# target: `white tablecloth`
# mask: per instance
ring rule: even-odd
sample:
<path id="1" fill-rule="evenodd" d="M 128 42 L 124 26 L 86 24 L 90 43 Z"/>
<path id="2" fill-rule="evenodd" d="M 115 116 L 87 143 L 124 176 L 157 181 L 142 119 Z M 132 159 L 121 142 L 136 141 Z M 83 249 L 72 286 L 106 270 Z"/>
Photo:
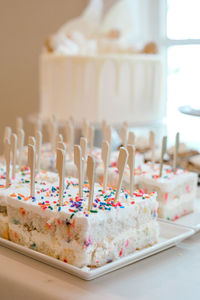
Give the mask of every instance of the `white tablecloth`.
<path id="1" fill-rule="evenodd" d="M 89 282 L 84 281 L 66 273 L 5 248 L 0 247 L 0 299 L 4 300 L 29 299 L 49 300 L 58 299 L 105 299 L 103 300 L 112 299 L 161 300 L 171 300 L 175 299 L 188 300 L 193 300 L 200 299 L 200 233 L 186 240 L 177 246 L 121 269 Z"/>

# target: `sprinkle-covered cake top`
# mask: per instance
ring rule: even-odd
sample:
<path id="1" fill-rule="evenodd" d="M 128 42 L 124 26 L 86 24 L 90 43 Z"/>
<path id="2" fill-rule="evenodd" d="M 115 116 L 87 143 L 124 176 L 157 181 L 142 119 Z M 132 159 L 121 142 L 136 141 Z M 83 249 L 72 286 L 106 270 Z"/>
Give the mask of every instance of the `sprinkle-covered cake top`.
<path id="1" fill-rule="evenodd" d="M 79 196 L 78 181 L 76 178 L 66 178 L 65 183 L 63 198 L 63 206 L 60 206 L 59 201 L 59 187 L 53 185 L 50 187 L 42 187 L 36 191 L 36 196 L 32 198 L 25 193 L 18 195 L 17 191 L 10 195 L 10 200 L 15 199 L 19 200 L 17 204 L 19 207 L 21 202 L 28 204 L 26 205 L 31 205 L 41 209 L 41 212 L 45 211 L 54 212 L 61 212 L 69 214 L 72 219 L 74 215 L 76 215 L 88 217 L 89 215 L 101 212 L 110 211 L 114 209 L 123 209 L 132 206 L 139 201 L 146 201 L 147 199 L 150 201 L 156 201 L 156 193 L 145 194 L 142 190 L 134 192 L 133 197 L 129 197 L 128 191 L 123 191 L 120 193 L 118 201 L 116 203 L 114 202 L 115 194 L 116 190 L 109 187 L 104 192 L 102 185 L 98 184 L 95 184 L 94 189 L 94 195 L 92 209 L 88 212 L 88 206 L 89 186 L 86 180 L 84 183 L 83 190 L 83 196 L 81 199 Z"/>
<path id="2" fill-rule="evenodd" d="M 138 176 L 139 174 L 139 181 L 142 183 L 153 185 L 155 189 L 155 187 L 161 188 L 167 192 L 169 192 L 174 189 L 178 186 L 184 184 L 190 180 L 196 181 L 197 179 L 197 174 L 178 168 L 177 168 L 175 172 L 172 167 L 165 165 L 163 166 L 163 170 L 161 178 L 160 175 L 160 164 L 155 164 L 154 169 L 152 169 L 152 167 L 151 163 L 148 163 L 139 170 L 136 170 Z"/>
<path id="3" fill-rule="evenodd" d="M 162 182 L 166 180 L 171 180 L 176 178 L 182 175 L 189 173 L 188 171 L 178 168 L 177 168 L 175 172 L 174 170 L 171 166 L 165 165 L 163 165 L 163 170 L 161 178 L 159 174 L 160 172 L 160 164 L 155 164 L 153 169 L 151 163 L 146 163 L 135 170 L 136 175 L 143 175 L 146 177 L 154 179 L 158 181 L 162 181 Z"/>
<path id="4" fill-rule="evenodd" d="M 10 184 L 9 188 L 13 190 L 16 189 L 25 187 L 28 191 L 30 187 L 30 170 L 28 166 L 22 166 L 16 173 L 15 178 L 10 180 Z M 56 184 L 58 181 L 58 175 L 55 173 L 46 171 L 42 171 L 38 174 L 36 174 L 35 180 L 36 188 L 40 189 L 40 186 L 49 186 L 49 188 L 51 184 Z M 0 192 L 5 189 L 6 189 L 6 172 L 4 167 L 3 167 L 1 168 L 0 169 Z"/>
<path id="5" fill-rule="evenodd" d="M 142 175 L 149 178 L 154 179 L 157 181 L 162 181 L 162 182 L 171 180 L 186 174 L 190 173 L 189 171 L 178 168 L 177 168 L 175 173 L 174 170 L 171 166 L 165 165 L 163 167 L 163 173 L 161 177 L 160 177 L 159 173 L 160 169 L 160 164 L 155 164 L 153 169 L 152 167 L 152 163 L 150 162 L 142 164 L 141 164 L 135 168 L 135 176 L 142 176 Z M 113 173 L 118 173 L 118 169 L 117 168 L 116 163 L 117 162 L 113 163 L 108 167 L 112 168 Z M 126 176 L 130 176 L 129 166 L 127 164 L 124 175 Z"/>
<path id="6" fill-rule="evenodd" d="M 30 172 L 29 168 L 27 166 L 23 166 L 18 170 L 16 171 L 15 178 L 11 180 L 10 184 L 15 183 L 20 183 L 18 184 L 29 182 Z M 0 170 L 0 188 L 5 188 L 6 186 L 6 169 L 5 167 L 1 167 Z"/>
<path id="7" fill-rule="evenodd" d="M 177 167 L 176 172 L 174 172 L 174 170 L 171 166 L 165 165 L 163 167 L 163 173 L 161 177 L 160 177 L 159 173 L 160 169 L 160 164 L 155 164 L 153 169 L 152 167 L 152 163 L 151 162 L 147 162 L 149 163 L 142 164 L 135 168 L 135 175 L 138 176 L 142 176 L 142 175 L 149 178 L 154 179 L 158 181 L 166 181 L 174 179 L 180 176 L 180 175 L 184 175 L 190 173 L 189 171 L 178 168 Z M 119 173 L 118 172 L 118 168 L 117 170 L 116 164 L 112 164 L 113 172 Z M 125 172 L 125 176 L 129 176 L 129 168 L 127 165 Z"/>

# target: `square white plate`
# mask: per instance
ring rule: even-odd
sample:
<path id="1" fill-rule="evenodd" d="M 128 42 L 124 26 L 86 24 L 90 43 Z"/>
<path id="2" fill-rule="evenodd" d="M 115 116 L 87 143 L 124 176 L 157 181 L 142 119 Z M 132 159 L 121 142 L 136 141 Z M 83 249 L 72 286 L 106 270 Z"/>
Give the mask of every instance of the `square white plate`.
<path id="1" fill-rule="evenodd" d="M 195 233 L 193 229 L 185 227 L 172 223 L 165 222 L 159 219 L 160 235 L 158 243 L 151 247 L 139 250 L 128 256 L 119 259 L 113 262 L 107 264 L 101 267 L 91 269 L 86 267 L 81 269 L 53 258 L 30 249 L 14 243 L 10 241 L 0 238 L 0 245 L 8 248 L 30 257 L 44 263 L 81 278 L 85 280 L 91 280 L 113 271 L 140 260 L 174 246 L 178 243 L 187 238 Z"/>
<path id="2" fill-rule="evenodd" d="M 190 227 L 196 231 L 194 232 L 196 232 L 200 231 L 200 199 L 195 199 L 194 212 L 184 216 L 179 219 L 175 220 L 177 221 L 172 221 L 172 223 L 177 224 L 188 227 Z"/>

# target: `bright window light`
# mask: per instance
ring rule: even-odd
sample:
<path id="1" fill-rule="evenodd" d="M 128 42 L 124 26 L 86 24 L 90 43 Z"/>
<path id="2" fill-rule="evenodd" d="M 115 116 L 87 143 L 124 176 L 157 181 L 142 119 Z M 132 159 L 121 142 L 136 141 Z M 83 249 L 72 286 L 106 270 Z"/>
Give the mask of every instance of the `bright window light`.
<path id="1" fill-rule="evenodd" d="M 200 39 L 200 16 L 199 18 L 200 10 L 200 1 L 198 0 L 168 0 L 167 26 L 167 37 L 170 39 L 180 40 L 183 39 Z"/>
<path id="2" fill-rule="evenodd" d="M 200 45 L 182 45 L 178 46 L 172 46 L 168 48 L 168 101 L 167 106 L 168 114 L 172 115 L 177 111 L 179 106 L 185 105 L 189 105 L 200 108 L 200 53 Z"/>

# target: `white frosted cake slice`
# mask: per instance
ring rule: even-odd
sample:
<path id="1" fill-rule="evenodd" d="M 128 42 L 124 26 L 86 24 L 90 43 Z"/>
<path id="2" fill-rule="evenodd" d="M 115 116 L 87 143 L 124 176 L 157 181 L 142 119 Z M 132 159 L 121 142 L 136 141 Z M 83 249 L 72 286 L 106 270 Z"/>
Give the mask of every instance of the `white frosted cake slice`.
<path id="1" fill-rule="evenodd" d="M 7 199 L 9 195 L 17 193 L 19 199 L 23 195 L 29 196 L 30 192 L 30 172 L 28 166 L 24 166 L 16 172 L 15 178 L 11 180 L 10 186 L 6 189 L 6 174 L 2 167 L 0 173 L 0 237 L 8 239 L 9 236 L 8 231 L 8 226 L 7 203 Z M 57 174 L 50 172 L 42 171 L 36 175 L 35 182 L 36 194 L 39 190 L 39 193 L 44 192 L 49 189 L 51 185 L 56 183 L 58 181 Z"/>
<path id="2" fill-rule="evenodd" d="M 179 169 L 174 174 L 172 167 L 168 166 L 164 166 L 163 170 L 163 174 L 160 179 L 159 172 L 159 164 L 154 165 L 156 166 L 152 169 L 152 163 L 146 163 L 136 167 L 135 172 L 134 183 L 136 188 L 140 190 L 144 190 L 145 193 L 156 191 L 158 195 L 159 208 L 158 212 L 158 216 L 165 219 L 170 220 L 175 220 L 182 216 L 192 212 L 193 211 L 194 201 L 196 196 L 197 182 L 198 177 L 196 173 L 189 172 L 185 170 Z M 113 166 L 109 168 L 108 177 L 108 182 L 112 187 L 116 187 L 119 177 L 117 168 Z M 130 183 L 130 172 L 128 166 L 126 168 L 123 179 L 122 185 L 124 189 L 129 189 Z M 99 182 L 103 182 L 103 176 L 98 178 Z"/>
<path id="3" fill-rule="evenodd" d="M 55 154 L 51 152 L 44 152 L 46 153 L 42 153 L 41 166 L 42 169 L 54 172 L 56 172 L 56 154 Z M 72 160 L 71 161 L 67 155 L 66 157 L 65 167 L 66 175 L 69 176 L 76 176 L 76 167 L 73 161 Z"/>
<path id="4" fill-rule="evenodd" d="M 42 170 L 45 170 L 51 172 L 56 172 L 56 153 L 52 151 L 52 148 L 50 143 L 43 143 L 41 149 L 41 155 L 40 166 Z M 69 155 L 67 153 L 66 158 L 65 169 L 67 177 L 68 176 L 76 176 L 77 170 L 76 172 L 76 167 L 73 161 L 69 159 Z M 24 147 L 24 156 L 23 163 L 26 164 L 27 164 L 28 151 L 28 147 Z"/>
<path id="5" fill-rule="evenodd" d="M 35 199 L 23 197 L 19 198 L 17 194 L 11 195 L 8 200 L 9 234 L 12 241 L 46 254 L 78 267 L 90 266 L 91 267 L 97 267 L 132 253 L 136 250 L 155 244 L 158 240 L 159 230 L 157 220 L 157 210 L 158 204 L 156 200 L 156 193 L 146 194 L 135 192 L 131 198 L 126 191 L 121 192 L 119 196 L 119 201 L 114 205 L 115 190 L 108 188 L 106 192 L 102 190 L 102 186 L 95 184 L 94 198 L 92 210 L 88 211 L 88 196 L 89 192 L 88 185 L 85 181 L 83 192 L 83 198 L 79 198 L 78 193 L 78 186 L 77 179 L 69 178 L 65 181 L 64 197 L 63 201 L 64 205 L 60 206 L 58 200 L 59 191 L 57 186 L 52 186 L 51 190 L 37 194 Z"/>
<path id="6" fill-rule="evenodd" d="M 116 187 L 119 177 L 118 175 L 117 162 L 119 151 L 115 151 L 111 153 L 110 162 L 110 164 L 108 170 L 108 184 L 112 186 L 112 187 Z M 97 166 L 96 173 L 97 178 L 96 178 L 99 183 L 103 183 L 104 167 L 102 160 L 100 158 L 99 160 L 99 165 Z M 138 152 L 136 152 L 135 159 L 135 167 L 140 169 L 141 167 L 144 163 L 144 155 Z M 125 170 L 124 178 L 126 177 L 128 178 L 127 181 L 129 181 L 130 172 L 129 171 L 129 167 L 127 166 Z M 124 187 L 128 188 L 128 185 L 126 184 L 125 183 Z M 125 181 L 126 182 L 126 178 Z"/>
<path id="7" fill-rule="evenodd" d="M 159 209 L 158 216 L 162 218 L 169 220 L 175 220 L 184 215 L 192 212 L 196 195 L 197 179 L 197 174 L 180 169 L 177 169 L 175 173 L 170 166 L 163 166 L 163 174 L 161 178 L 159 175 L 159 165 L 155 165 L 154 171 L 152 169 L 151 164 L 145 164 L 141 170 L 141 174 L 139 178 L 137 187 L 144 190 L 146 192 L 156 191 L 158 195 Z"/>

